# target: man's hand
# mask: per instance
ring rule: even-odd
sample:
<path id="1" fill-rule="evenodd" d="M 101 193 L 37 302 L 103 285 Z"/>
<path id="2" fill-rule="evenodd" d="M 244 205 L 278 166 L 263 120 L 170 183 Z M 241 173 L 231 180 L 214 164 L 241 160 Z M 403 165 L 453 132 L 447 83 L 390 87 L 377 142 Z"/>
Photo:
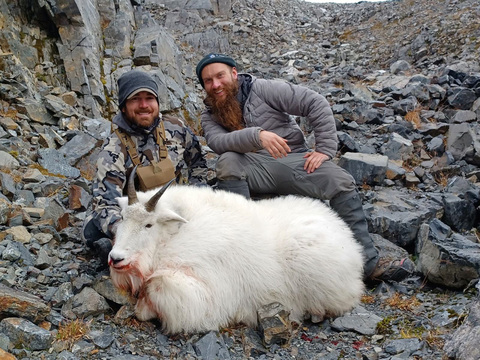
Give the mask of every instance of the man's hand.
<path id="1" fill-rule="evenodd" d="M 286 157 L 289 152 L 291 152 L 290 148 L 287 144 L 287 140 L 286 140 L 274 133 L 266 130 L 261 130 L 259 135 L 260 141 L 262 145 L 270 154 L 275 159 L 279 158 Z"/>
<path id="2" fill-rule="evenodd" d="M 303 169 L 307 171 L 307 173 L 311 173 L 321 166 L 322 163 L 328 160 L 329 160 L 329 156 L 326 155 L 322 153 L 315 151 L 311 152 L 309 152 L 303 157 L 307 159 L 305 162 L 304 167 L 305 168 Z"/>

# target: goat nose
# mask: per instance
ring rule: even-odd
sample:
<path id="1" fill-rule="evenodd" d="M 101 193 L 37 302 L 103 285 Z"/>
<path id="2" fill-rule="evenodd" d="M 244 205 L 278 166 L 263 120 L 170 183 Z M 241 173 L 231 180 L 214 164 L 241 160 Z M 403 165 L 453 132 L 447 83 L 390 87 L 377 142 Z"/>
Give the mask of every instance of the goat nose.
<path id="1" fill-rule="evenodd" d="M 123 261 L 124 259 L 125 258 L 114 254 L 111 251 L 109 258 L 109 265 L 114 265 L 119 263 Z"/>
<path id="2" fill-rule="evenodd" d="M 123 258 L 119 259 L 112 259 L 112 262 L 114 265 L 119 263 L 124 260 L 123 259 Z"/>

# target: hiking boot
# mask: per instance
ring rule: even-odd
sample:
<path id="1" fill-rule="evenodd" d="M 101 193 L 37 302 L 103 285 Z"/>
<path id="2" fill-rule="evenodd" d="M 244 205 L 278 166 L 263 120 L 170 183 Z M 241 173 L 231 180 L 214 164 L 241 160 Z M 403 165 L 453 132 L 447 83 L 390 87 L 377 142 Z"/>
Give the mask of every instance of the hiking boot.
<path id="1" fill-rule="evenodd" d="M 396 259 L 393 260 L 389 258 L 381 258 L 373 272 L 370 276 L 371 280 L 394 281 L 400 281 L 411 275 L 415 271 L 415 266 L 413 262 L 408 258 Z"/>
<path id="2" fill-rule="evenodd" d="M 413 261 L 409 259 L 409 254 L 406 250 L 390 241 L 377 234 L 372 234 L 372 239 L 379 252 L 379 259 L 373 271 L 368 277 L 368 279 L 376 281 L 400 281 L 411 275 L 415 270 L 415 265 Z"/>

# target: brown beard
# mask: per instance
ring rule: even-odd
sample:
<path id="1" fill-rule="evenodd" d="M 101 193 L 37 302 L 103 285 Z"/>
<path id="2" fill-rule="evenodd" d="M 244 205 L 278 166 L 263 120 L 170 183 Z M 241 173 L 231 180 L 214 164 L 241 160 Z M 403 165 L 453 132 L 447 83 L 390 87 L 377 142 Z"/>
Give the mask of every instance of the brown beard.
<path id="1" fill-rule="evenodd" d="M 242 110 L 239 102 L 236 97 L 238 90 L 238 82 L 234 81 L 231 85 L 225 86 L 224 90 L 227 96 L 223 99 L 219 99 L 212 95 L 208 94 L 206 98 L 206 104 L 210 106 L 213 114 L 221 125 L 230 131 L 239 130 L 244 128 Z"/>

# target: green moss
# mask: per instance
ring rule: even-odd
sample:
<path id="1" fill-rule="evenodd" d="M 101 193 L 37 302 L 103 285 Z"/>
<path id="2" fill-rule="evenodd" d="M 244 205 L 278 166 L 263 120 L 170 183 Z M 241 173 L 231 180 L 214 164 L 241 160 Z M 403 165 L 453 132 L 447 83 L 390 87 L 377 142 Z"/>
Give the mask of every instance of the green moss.
<path id="1" fill-rule="evenodd" d="M 376 324 L 376 332 L 379 334 L 386 335 L 391 334 L 393 333 L 392 328 L 392 324 L 393 320 L 396 320 L 392 317 L 388 316 L 389 317 L 386 317 Z"/>

